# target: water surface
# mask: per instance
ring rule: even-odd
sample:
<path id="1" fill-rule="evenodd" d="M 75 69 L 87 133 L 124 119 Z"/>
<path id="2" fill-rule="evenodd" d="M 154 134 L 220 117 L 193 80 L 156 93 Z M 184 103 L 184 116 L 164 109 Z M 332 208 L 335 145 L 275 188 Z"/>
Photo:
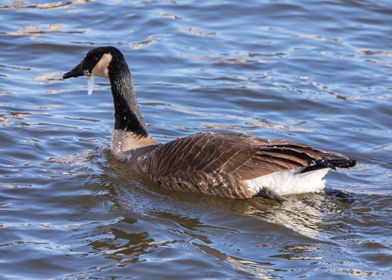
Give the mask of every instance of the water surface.
<path id="1" fill-rule="evenodd" d="M 80 1 L 2 1 L 0 5 L 0 223 L 0 279 L 57 279 L 93 278 L 128 279 L 277 279 L 283 278 L 388 279 L 392 272 L 392 77 L 392 8 L 389 1 L 244 1 Z M 109 82 L 99 79 L 94 94 L 87 97 L 87 83 L 85 78 L 62 81 L 61 76 L 78 62 L 91 47 L 111 44 L 122 50 L 131 67 L 142 112 L 151 134 L 161 142 L 203 131 L 237 131 L 262 137 L 283 138 L 345 153 L 358 158 L 356 168 L 328 174 L 328 189 L 346 191 L 355 201 L 349 202 L 320 194 L 293 196 L 283 205 L 261 199 L 241 201 L 153 190 L 136 181 L 124 165 L 115 161 L 110 153 L 111 129 L 114 121 Z"/>

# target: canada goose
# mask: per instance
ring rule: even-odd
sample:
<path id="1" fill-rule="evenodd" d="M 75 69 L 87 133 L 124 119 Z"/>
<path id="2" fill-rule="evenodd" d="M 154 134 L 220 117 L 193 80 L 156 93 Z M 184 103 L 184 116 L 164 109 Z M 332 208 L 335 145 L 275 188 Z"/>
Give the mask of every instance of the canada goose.
<path id="1" fill-rule="evenodd" d="M 337 167 L 348 168 L 355 165 L 355 160 L 342 154 L 318 149 L 302 144 L 281 140 L 271 140 L 235 133 L 201 133 L 174 140 L 165 144 L 160 144 L 150 136 L 140 113 L 130 71 L 122 53 L 115 47 L 108 46 L 95 48 L 89 51 L 83 60 L 70 71 L 64 74 L 63 79 L 81 76 L 89 76 L 89 95 L 92 91 L 91 79 L 95 76 L 109 79 L 114 103 L 115 119 L 111 150 L 114 155 L 118 160 L 132 162 L 138 166 L 142 176 L 156 186 L 178 191 L 189 192 L 197 192 L 210 195 L 232 198 L 246 199 L 255 196 L 262 196 L 280 201 L 284 200 L 283 195 L 322 191 L 325 185 L 324 178 L 328 171 Z"/>

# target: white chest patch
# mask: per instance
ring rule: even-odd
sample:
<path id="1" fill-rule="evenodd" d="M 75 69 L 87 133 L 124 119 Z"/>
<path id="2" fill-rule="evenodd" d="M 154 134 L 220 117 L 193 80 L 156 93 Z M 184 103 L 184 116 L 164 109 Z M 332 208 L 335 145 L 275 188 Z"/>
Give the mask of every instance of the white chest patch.
<path id="1" fill-rule="evenodd" d="M 112 135 L 112 143 L 111 148 L 112 152 L 117 159 L 122 160 L 126 160 L 131 154 L 126 152 L 128 152 L 144 147 L 158 144 L 159 143 L 149 136 L 145 137 L 141 137 L 131 132 L 124 131 L 116 129 L 114 129 Z"/>
<path id="2" fill-rule="evenodd" d="M 303 173 L 297 173 L 296 170 L 287 170 L 276 172 L 253 179 L 246 181 L 250 190 L 254 195 L 258 194 L 263 187 L 269 188 L 271 190 L 281 195 L 295 194 L 315 192 L 319 192 L 324 189 L 325 185 L 325 180 L 324 178 L 328 172 L 330 168 L 326 168 L 317 170 Z"/>

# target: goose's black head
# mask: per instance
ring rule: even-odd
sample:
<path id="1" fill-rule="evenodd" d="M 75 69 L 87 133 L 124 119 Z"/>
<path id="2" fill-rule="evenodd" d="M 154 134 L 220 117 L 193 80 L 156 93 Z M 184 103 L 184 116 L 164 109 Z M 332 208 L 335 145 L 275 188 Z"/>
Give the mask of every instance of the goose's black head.
<path id="1" fill-rule="evenodd" d="M 63 79 L 82 76 L 97 76 L 107 78 L 109 78 L 110 69 L 112 64 L 116 61 L 120 61 L 124 60 L 123 56 L 117 48 L 109 46 L 104 47 L 99 47 L 92 49 L 88 52 L 83 60 L 71 70 L 63 75 Z"/>

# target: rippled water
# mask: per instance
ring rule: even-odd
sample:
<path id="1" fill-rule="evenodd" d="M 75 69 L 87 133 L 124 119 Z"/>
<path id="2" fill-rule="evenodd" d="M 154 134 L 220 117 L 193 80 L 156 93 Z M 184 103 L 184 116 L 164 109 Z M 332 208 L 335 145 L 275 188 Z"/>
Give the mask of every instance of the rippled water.
<path id="1" fill-rule="evenodd" d="M 13 279 L 79 278 L 210 279 L 342 278 L 388 279 L 391 275 L 392 252 L 392 7 L 389 1 L 295 1 L 291 0 L 249 1 L 81 1 L 1 1 L 0 8 L 0 187 L 0 278 Z M 201 131 L 227 130 L 243 132 L 263 137 L 284 138 L 350 154 L 358 159 L 358 166 L 344 172 L 332 172 L 328 177 L 328 189 L 344 190 L 352 195 L 353 203 L 320 194 L 293 196 L 283 205 L 261 199 L 239 201 L 188 194 L 154 191 L 134 180 L 125 166 L 116 162 L 109 152 L 113 119 L 112 101 L 108 82 L 100 79 L 95 93 L 89 98 L 85 78 L 61 81 L 62 73 L 74 66 L 91 47 L 112 44 L 123 51 L 132 69 L 143 114 L 152 135 L 162 142 Z"/>

